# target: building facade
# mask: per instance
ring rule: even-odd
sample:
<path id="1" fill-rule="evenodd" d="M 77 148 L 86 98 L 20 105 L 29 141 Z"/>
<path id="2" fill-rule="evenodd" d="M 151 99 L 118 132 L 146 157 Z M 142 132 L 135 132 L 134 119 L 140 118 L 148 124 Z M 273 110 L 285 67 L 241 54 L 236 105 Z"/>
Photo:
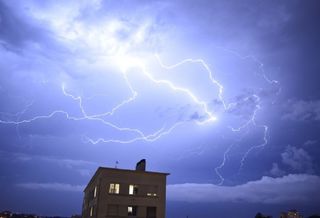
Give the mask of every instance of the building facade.
<path id="1" fill-rule="evenodd" d="M 99 167 L 87 186 L 84 191 L 84 196 L 82 212 L 82 218 L 123 218 L 127 217 L 146 218 L 165 218 L 166 188 L 166 177 L 168 173 L 151 172 L 145 171 L 145 160 L 141 160 L 137 165 L 135 170 L 130 170 L 113 168 Z"/>
<path id="2" fill-rule="evenodd" d="M 291 210 L 287 212 L 283 212 L 280 214 L 280 218 L 303 218 L 303 216 L 296 210 Z"/>

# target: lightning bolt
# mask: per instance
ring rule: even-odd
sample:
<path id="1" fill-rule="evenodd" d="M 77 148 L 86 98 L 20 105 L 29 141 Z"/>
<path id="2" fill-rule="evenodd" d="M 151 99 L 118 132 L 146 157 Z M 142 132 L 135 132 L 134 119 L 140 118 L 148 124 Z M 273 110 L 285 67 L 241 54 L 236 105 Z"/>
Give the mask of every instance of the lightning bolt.
<path id="1" fill-rule="evenodd" d="M 75 121 L 79 121 L 88 120 L 100 122 L 119 131 L 126 131 L 135 133 L 138 136 L 130 140 L 108 139 L 101 138 L 94 140 L 86 136 L 86 141 L 95 144 L 102 142 L 107 143 L 121 143 L 125 144 L 132 143 L 136 141 L 143 140 L 149 142 L 157 140 L 161 137 L 170 133 L 177 127 L 183 124 L 185 122 L 178 122 L 174 124 L 168 128 L 163 127 L 155 132 L 148 135 L 144 134 L 141 130 L 133 128 L 125 127 L 120 127 L 101 118 L 107 116 L 112 116 L 118 109 L 135 100 L 138 94 L 134 89 L 128 78 L 127 73 L 127 68 L 123 70 L 123 76 L 130 91 L 131 95 L 129 98 L 124 100 L 117 105 L 113 107 L 111 111 L 99 114 L 88 115 L 83 105 L 83 98 L 80 96 L 76 96 L 68 92 L 67 91 L 64 82 L 61 86 L 62 91 L 65 96 L 70 98 L 79 104 L 78 105 L 82 115 L 83 116 L 77 117 L 70 115 L 67 111 L 61 110 L 56 110 L 47 115 L 42 115 L 36 116 L 32 118 L 18 121 L 10 120 L 6 121 L 4 120 L 0 120 L 0 123 L 5 124 L 10 124 L 17 125 L 29 123 L 39 120 L 44 119 L 48 119 L 60 114 L 64 115 L 66 119 Z M 203 108 L 209 119 L 201 122 L 196 122 L 199 124 L 203 124 L 212 121 L 216 120 L 216 117 L 208 110 L 208 106 L 205 102 L 200 100 L 188 89 L 174 85 L 173 83 L 167 80 L 158 80 L 153 77 L 146 69 L 145 65 L 139 60 L 135 59 L 130 59 L 126 58 L 127 63 L 136 63 L 133 65 L 129 65 L 129 67 L 139 66 L 145 76 L 151 81 L 157 84 L 165 85 L 174 91 L 182 92 L 191 98 L 195 103 Z"/>
<path id="2" fill-rule="evenodd" d="M 133 138 L 129 140 L 109 139 L 100 138 L 96 139 L 92 139 L 88 137 L 85 137 L 85 141 L 90 143 L 95 144 L 103 142 L 106 143 L 120 143 L 125 144 L 132 143 L 137 141 L 142 140 L 149 142 L 155 141 L 161 137 L 170 133 L 177 127 L 183 124 L 185 122 L 177 122 L 167 129 L 163 127 L 150 135 L 146 135 L 138 129 L 126 128 L 121 128 L 114 125 L 108 122 L 100 117 L 110 116 L 114 114 L 118 109 L 135 100 L 138 94 L 138 93 L 133 87 L 128 77 L 128 69 L 138 67 L 141 71 L 145 77 L 154 83 L 160 85 L 164 85 L 168 87 L 173 91 L 180 92 L 188 96 L 197 105 L 203 108 L 204 111 L 208 118 L 203 121 L 196 121 L 199 125 L 214 121 L 217 119 L 210 110 L 209 112 L 208 105 L 206 102 L 202 101 L 187 88 L 177 86 L 169 80 L 159 79 L 154 78 L 152 74 L 148 72 L 144 63 L 140 59 L 133 57 L 126 56 L 118 57 L 119 66 L 121 66 L 122 74 L 129 88 L 132 95 L 130 98 L 124 100 L 109 111 L 101 114 L 88 115 L 83 106 L 83 100 L 81 96 L 75 96 L 67 92 L 63 83 L 62 90 L 64 95 L 71 98 L 75 101 L 77 101 L 83 116 L 82 118 L 76 118 L 68 116 L 67 115 L 68 119 L 81 120 L 79 119 L 97 120 L 118 130 L 123 131 L 130 131 L 138 133 L 138 137 Z M 210 71 L 210 76 L 214 82 L 214 83 L 219 84 L 219 88 L 222 92 L 222 86 L 216 81 L 212 77 Z M 201 60 L 200 63 L 207 69 L 209 69 L 205 62 Z M 183 64 L 185 62 L 181 62 L 179 65 Z M 171 66 L 164 68 L 173 68 Z M 158 56 L 157 55 L 157 59 L 160 60 Z M 163 65 L 161 61 L 158 61 Z"/>
<path id="3" fill-rule="evenodd" d="M 82 101 L 80 97 L 76 97 L 64 91 L 65 95 L 70 97 L 75 100 L 79 102 L 79 106 L 84 115 L 89 118 L 95 118 L 104 116 L 108 115 L 112 115 L 121 107 L 135 100 L 138 93 L 133 87 L 128 77 L 128 69 L 134 68 L 136 67 L 141 70 L 142 74 L 148 79 L 154 83 L 160 85 L 164 85 L 168 87 L 172 90 L 176 92 L 180 92 L 188 96 L 194 103 L 202 108 L 208 119 L 201 121 L 194 121 L 200 125 L 214 121 L 217 119 L 213 114 L 208 108 L 208 104 L 204 101 L 200 100 L 192 91 L 184 87 L 177 86 L 172 82 L 168 80 L 161 79 L 157 79 L 148 71 L 146 66 L 142 60 L 138 58 L 134 57 L 126 56 L 120 56 L 122 57 L 117 57 L 117 61 L 122 71 L 123 76 L 132 94 L 130 98 L 125 100 L 116 106 L 110 111 L 102 114 L 94 115 L 87 116 L 84 110 L 82 105 Z M 104 143 L 119 143 L 126 144 L 135 142 L 141 140 L 152 142 L 157 140 L 161 137 L 165 135 L 169 134 L 177 127 L 186 122 L 184 121 L 175 123 L 167 129 L 163 127 L 155 132 L 149 135 L 145 136 L 140 130 L 136 129 L 129 129 L 140 133 L 140 136 L 129 140 L 107 139 L 102 138 L 92 139 L 86 136 L 86 141 L 95 144 L 103 142 Z M 199 59 L 195 60 L 191 59 L 187 59 L 177 64 L 170 66 L 164 65 L 159 57 L 156 53 L 156 57 L 159 62 L 160 66 L 166 69 L 172 69 L 181 65 L 188 62 L 195 63 L 199 63 L 209 72 L 209 77 L 214 84 L 218 85 L 219 89 L 219 97 L 222 101 L 222 94 L 223 86 L 215 80 L 213 79 L 212 74 L 207 64 L 203 60 Z"/>
<path id="4" fill-rule="evenodd" d="M 244 129 L 251 124 L 256 127 L 263 128 L 263 144 L 255 145 L 251 147 L 246 151 L 241 159 L 240 165 L 240 169 L 242 169 L 244 165 L 246 159 L 251 152 L 255 149 L 261 148 L 265 146 L 268 142 L 267 138 L 268 130 L 268 126 L 264 125 L 257 125 L 256 120 L 256 116 L 258 112 L 261 108 L 260 101 L 260 97 L 256 94 L 252 95 L 245 98 L 244 97 L 244 101 L 248 101 L 251 97 L 255 99 L 255 108 L 252 114 L 248 120 L 242 125 L 238 127 L 229 127 L 234 132 L 238 132 Z M 218 87 L 218 97 L 219 101 L 223 104 L 224 110 L 227 111 L 234 107 L 238 104 L 234 102 L 227 104 L 223 98 L 223 85 L 218 82 L 213 76 L 212 72 L 209 67 L 203 59 L 193 59 L 189 58 L 172 65 L 165 65 L 162 61 L 160 57 L 156 53 L 156 57 L 161 67 L 168 70 L 171 70 L 184 64 L 189 63 L 194 63 L 199 64 L 205 69 L 212 84 Z M 212 112 L 208 110 L 208 106 L 206 102 L 201 101 L 188 89 L 175 86 L 173 83 L 167 80 L 157 80 L 146 70 L 144 65 L 139 62 L 140 61 L 135 60 L 134 63 L 139 63 L 137 64 L 143 71 L 144 75 L 146 75 L 152 82 L 160 84 L 165 84 L 175 91 L 179 91 L 184 93 L 188 95 L 194 102 L 203 108 L 208 117 L 208 119 L 202 122 L 196 122 L 199 124 L 203 124 L 217 119 L 213 116 Z M 270 80 L 266 75 L 263 67 L 263 63 L 259 61 L 256 57 L 250 55 L 250 56 L 241 57 L 238 53 L 232 52 L 243 59 L 251 59 L 258 64 L 260 69 L 262 73 L 262 77 L 270 84 L 279 84 L 278 80 Z M 216 174 L 219 176 L 220 180 L 219 186 L 223 184 L 224 180 L 223 176 L 220 174 L 219 170 L 223 168 L 226 162 L 228 153 L 230 152 L 234 145 L 230 145 L 224 153 L 223 160 L 221 164 L 217 167 L 215 169 Z"/>
<path id="5" fill-rule="evenodd" d="M 113 142 L 126 144 L 141 140 L 149 142 L 155 141 L 161 137 L 170 133 L 177 127 L 183 124 L 185 122 L 178 122 L 173 125 L 167 129 L 163 127 L 153 133 L 146 135 L 139 129 L 124 127 L 120 127 L 116 125 L 101 118 L 101 117 L 110 116 L 114 114 L 118 109 L 131 102 L 134 101 L 138 94 L 133 88 L 128 78 L 126 73 L 124 73 L 124 78 L 131 92 L 132 96 L 124 100 L 109 111 L 104 113 L 98 114 L 89 115 L 84 108 L 83 103 L 83 98 L 80 96 L 76 96 L 66 91 L 66 85 L 63 83 L 61 86 L 62 91 L 65 96 L 70 98 L 77 102 L 80 109 L 82 115 L 81 117 L 77 117 L 70 115 L 67 111 L 61 110 L 56 110 L 47 115 L 41 115 L 33 117 L 33 118 L 16 121 L 12 120 L 0 120 L 0 123 L 5 124 L 10 124 L 17 125 L 29 123 L 39 120 L 44 119 L 48 119 L 60 114 L 64 115 L 68 120 L 79 121 L 88 120 L 100 122 L 119 131 L 126 131 L 135 133 L 138 136 L 130 140 L 108 139 L 100 138 L 96 140 L 91 139 L 88 137 L 86 137 L 86 141 L 95 144 L 102 142 L 107 143 Z M 153 78 L 151 74 L 147 72 L 143 65 L 143 73 L 152 81 L 158 84 L 163 84 L 169 86 L 172 90 L 177 91 L 183 92 L 189 96 L 197 103 L 202 106 L 207 110 L 207 105 L 199 100 L 190 90 L 184 88 L 178 87 L 169 81 L 165 80 L 157 80 Z M 209 111 L 206 111 L 210 118 L 206 122 L 216 119 Z"/>
<path id="6" fill-rule="evenodd" d="M 116 105 L 109 111 L 96 114 L 88 114 L 83 104 L 84 100 L 82 96 L 76 96 L 68 92 L 65 83 L 62 83 L 61 88 L 63 95 L 71 99 L 77 103 L 78 107 L 81 112 L 81 116 L 73 116 L 64 110 L 56 110 L 46 115 L 40 115 L 29 119 L 19 120 L 0 120 L 0 123 L 16 125 L 31 123 L 37 120 L 45 119 L 49 119 L 59 114 L 64 115 L 67 120 L 80 121 L 88 120 L 101 123 L 114 129 L 121 132 L 128 132 L 133 133 L 137 136 L 126 140 L 121 139 L 105 138 L 101 137 L 97 139 L 93 139 L 87 136 L 84 137 L 84 142 L 88 142 L 92 144 L 105 143 L 114 143 L 129 144 L 138 141 L 154 142 L 164 136 L 170 134 L 173 130 L 188 121 L 179 121 L 169 126 L 165 125 L 152 133 L 146 134 L 142 131 L 136 128 L 122 127 L 106 120 L 106 117 L 112 116 L 121 108 L 135 101 L 139 94 L 134 88 L 128 76 L 129 69 L 134 68 L 138 68 L 147 79 L 155 84 L 165 86 L 174 92 L 178 92 L 187 96 L 193 103 L 201 108 L 206 116 L 205 120 L 195 120 L 194 122 L 199 125 L 203 125 L 218 120 L 214 113 L 209 108 L 208 103 L 202 100 L 192 92 L 192 90 L 185 87 L 178 86 L 169 80 L 157 78 L 147 70 L 147 66 L 140 58 L 129 56 L 120 56 L 116 58 L 124 80 L 130 93 L 129 97 L 124 99 Z M 219 81 L 215 79 L 209 65 L 202 59 L 195 59 L 189 58 L 172 65 L 167 65 L 163 63 L 159 55 L 155 55 L 160 67 L 166 70 L 172 70 L 180 66 L 188 63 L 200 65 L 207 73 L 208 78 L 212 85 L 217 88 L 218 92 L 217 99 L 223 106 L 225 112 L 229 111 L 237 106 L 237 102 L 226 103 L 223 96 L 224 87 Z M 243 168 L 245 161 L 248 156 L 254 149 L 263 148 L 268 142 L 267 136 L 268 134 L 268 126 L 264 125 L 258 125 L 256 121 L 256 115 L 261 108 L 260 101 L 260 97 L 256 94 L 243 98 L 244 102 L 254 98 L 255 106 L 252 114 L 248 120 L 238 127 L 229 127 L 232 132 L 239 132 L 251 125 L 259 128 L 263 128 L 263 143 L 251 146 L 243 155 L 240 164 L 240 169 Z M 219 185 L 222 185 L 225 180 L 220 171 L 225 165 L 229 154 L 234 146 L 232 143 L 224 153 L 222 163 L 214 169 L 220 180 Z M 275 80 L 270 80 L 266 75 L 263 69 L 263 64 L 253 56 L 248 56 L 242 57 L 237 53 L 230 51 L 234 54 L 244 59 L 251 59 L 257 62 L 262 73 L 262 77 L 270 84 L 280 84 Z"/>
<path id="7" fill-rule="evenodd" d="M 240 166 L 239 171 L 240 172 L 244 166 L 245 161 L 248 156 L 254 149 L 263 148 L 268 144 L 268 137 L 267 139 L 268 129 L 269 129 L 267 125 L 262 125 L 258 126 L 263 128 L 263 143 L 259 144 L 260 145 L 255 145 L 249 148 L 244 154 L 240 162 Z"/>
<path id="8" fill-rule="evenodd" d="M 243 155 L 240 161 L 240 165 L 238 173 L 243 169 L 245 162 L 247 158 L 252 151 L 256 149 L 263 148 L 268 144 L 268 134 L 269 128 L 266 124 L 258 125 L 256 121 L 256 116 L 258 112 L 261 108 L 260 102 L 260 98 L 257 94 L 251 95 L 255 100 L 256 104 L 252 114 L 248 120 L 242 125 L 237 127 L 228 127 L 233 132 L 239 132 L 247 128 L 251 124 L 256 127 L 263 129 L 263 142 L 260 144 L 251 146 Z M 266 74 L 264 68 L 264 64 L 257 58 L 253 55 L 249 55 L 243 56 L 233 50 L 222 48 L 223 50 L 228 52 L 236 56 L 241 59 L 246 60 L 244 59 L 249 59 L 255 62 L 258 66 L 260 74 L 264 80 L 268 83 L 272 85 L 277 85 L 278 89 L 275 95 L 279 95 L 281 91 L 281 87 L 279 81 L 269 78 Z M 220 181 L 217 185 L 223 185 L 225 179 L 219 171 L 224 167 L 227 160 L 228 155 L 234 146 L 232 143 L 224 152 L 223 159 L 219 166 L 216 167 L 215 170 L 216 175 L 219 177 Z M 227 110 L 237 106 L 236 102 L 228 104 L 229 105 L 224 104 L 224 108 Z M 251 97 L 249 96 L 245 98 L 244 97 L 244 101 L 248 101 Z M 271 103 L 274 104 L 274 101 Z"/>
<path id="9" fill-rule="evenodd" d="M 4 117 L 12 117 L 17 119 L 13 119 L 18 123 L 19 123 L 19 121 L 24 114 L 28 111 L 33 104 L 34 102 L 32 101 L 26 105 L 23 110 L 13 114 L 11 113 L 0 112 L 0 116 L 1 115 Z M 16 127 L 17 134 L 19 138 L 21 138 L 19 126 L 19 124 L 17 124 Z M 0 118 L 0 124 L 2 120 Z M 7 118 L 6 120 L 8 120 Z"/>
<path id="10" fill-rule="evenodd" d="M 128 69 L 131 68 L 138 67 L 141 71 L 145 77 L 154 83 L 160 85 L 164 85 L 168 87 L 174 91 L 183 93 L 189 97 L 193 102 L 195 104 L 203 108 L 204 112 L 208 118 L 201 122 L 197 121 L 198 124 L 203 124 L 214 121 L 218 118 L 208 109 L 208 103 L 199 99 L 190 89 L 183 87 L 178 86 L 169 80 L 155 78 L 152 74 L 148 71 L 146 66 L 142 60 L 135 57 L 126 56 L 122 57 L 118 57 L 120 58 L 119 65 L 122 65 L 122 71 L 126 76 L 124 77 L 129 78 L 127 77 Z M 222 96 L 223 86 L 217 81 L 213 79 L 211 71 L 208 66 L 203 60 L 199 59 L 194 60 L 192 59 L 186 59 L 176 64 L 168 66 L 163 64 L 159 56 L 160 55 L 155 54 L 155 58 L 156 57 L 161 67 L 165 69 L 172 69 L 189 62 L 190 63 L 199 63 L 206 69 L 209 74 L 209 77 L 213 84 L 217 85 L 219 89 L 219 99 L 224 103 Z M 127 83 L 128 83 L 132 89 L 132 86 L 127 78 Z M 124 62 L 126 66 L 123 66 Z"/>
<path id="11" fill-rule="evenodd" d="M 218 166 L 214 169 L 217 176 L 219 177 L 220 181 L 220 182 L 216 184 L 218 185 L 223 185 L 223 184 L 225 180 L 225 179 L 220 172 L 220 170 L 224 167 L 227 160 L 227 156 L 229 152 L 230 152 L 234 145 L 235 144 L 231 144 L 225 151 L 223 155 L 223 159 L 220 165 Z"/>
<path id="12" fill-rule="evenodd" d="M 257 103 L 255 104 L 255 108 L 252 114 L 248 120 L 242 125 L 238 127 L 228 127 L 234 132 L 238 132 L 242 130 L 251 124 L 255 124 L 256 115 L 259 109 L 260 111 L 261 107 L 259 103 L 260 101 L 260 97 L 255 94 L 254 95 L 244 98 L 244 101 L 249 101 L 251 96 L 252 97 L 253 97 Z M 237 103 L 234 103 L 231 105 L 236 106 Z"/>
<path id="13" fill-rule="evenodd" d="M 183 124 L 185 122 L 180 122 L 176 123 L 168 129 L 166 131 L 164 127 L 160 129 L 154 133 L 146 136 L 142 135 L 141 137 L 137 137 L 129 140 L 123 140 L 109 139 L 99 138 L 95 140 L 92 139 L 88 137 L 86 137 L 85 141 L 92 143 L 92 144 L 105 143 L 114 143 L 129 144 L 138 141 L 142 140 L 143 141 L 152 142 L 157 140 L 163 136 L 164 136 L 171 133 L 175 128 Z"/>
<path id="14" fill-rule="evenodd" d="M 265 79 L 265 81 L 269 83 L 269 84 L 278 85 L 280 90 L 281 90 L 280 83 L 278 80 L 270 79 L 267 75 L 264 69 L 264 65 L 262 61 L 261 61 L 254 55 L 246 55 L 244 56 L 234 50 L 223 47 L 218 47 L 217 45 L 217 48 L 221 49 L 236 56 L 237 57 L 243 60 L 249 59 L 256 63 L 258 66 L 260 73 L 261 71 L 260 75 Z"/>

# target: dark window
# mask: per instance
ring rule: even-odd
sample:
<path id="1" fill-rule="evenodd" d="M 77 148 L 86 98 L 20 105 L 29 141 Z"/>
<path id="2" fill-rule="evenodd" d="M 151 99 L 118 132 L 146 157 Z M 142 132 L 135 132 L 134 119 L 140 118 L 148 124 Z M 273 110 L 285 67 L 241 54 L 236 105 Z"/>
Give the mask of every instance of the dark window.
<path id="1" fill-rule="evenodd" d="M 120 206 L 116 205 L 109 204 L 107 209 L 108 211 L 108 213 L 106 214 L 113 216 L 117 216 L 119 213 L 119 207 Z"/>
<path id="2" fill-rule="evenodd" d="M 156 218 L 156 207 L 147 207 L 147 218 Z"/>

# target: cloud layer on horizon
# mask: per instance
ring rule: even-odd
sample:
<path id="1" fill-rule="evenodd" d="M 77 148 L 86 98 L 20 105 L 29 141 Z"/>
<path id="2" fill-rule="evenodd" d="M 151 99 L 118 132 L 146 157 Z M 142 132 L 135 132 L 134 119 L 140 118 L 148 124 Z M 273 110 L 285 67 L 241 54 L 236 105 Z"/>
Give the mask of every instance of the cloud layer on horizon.
<path id="1" fill-rule="evenodd" d="M 43 190 L 62 191 L 69 191 L 76 192 L 83 191 L 85 186 L 81 185 L 74 185 L 62 183 L 21 183 L 17 184 L 17 188 L 18 187 L 35 190 Z"/>
<path id="2" fill-rule="evenodd" d="M 167 200 L 171 201 L 196 202 L 239 202 L 256 203 L 271 204 L 292 203 L 297 202 L 301 203 L 316 202 L 320 201 L 320 177 L 315 175 L 303 174 L 290 174 L 286 176 L 276 178 L 264 176 L 260 180 L 250 181 L 244 184 L 233 186 L 222 186 L 211 184 L 199 184 L 193 183 L 175 184 L 167 185 Z M 75 185 L 63 183 L 42 183 L 32 182 L 30 183 L 22 183 L 16 184 L 17 187 L 34 190 L 41 190 L 82 192 L 86 185 Z"/>
<path id="3" fill-rule="evenodd" d="M 212 184 L 200 184 L 190 183 L 169 185 L 167 186 L 168 200 L 174 201 L 195 202 L 237 202 L 260 203 L 272 204 L 289 203 L 297 202 L 301 203 L 316 202 L 320 202 L 320 177 L 315 175 L 301 174 L 291 174 L 286 176 L 275 178 L 265 176 L 260 179 L 262 180 L 250 181 L 244 184 L 233 186 L 220 186 Z"/>

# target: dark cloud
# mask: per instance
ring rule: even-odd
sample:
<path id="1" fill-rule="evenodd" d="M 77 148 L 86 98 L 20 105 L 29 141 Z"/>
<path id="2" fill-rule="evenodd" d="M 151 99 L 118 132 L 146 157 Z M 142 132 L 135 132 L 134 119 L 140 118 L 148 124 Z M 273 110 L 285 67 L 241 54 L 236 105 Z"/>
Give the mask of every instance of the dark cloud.
<path id="1" fill-rule="evenodd" d="M 4 46 L 8 48 L 19 49 L 23 48 L 28 43 L 44 43 L 42 42 L 48 39 L 49 31 L 44 28 L 42 28 L 33 21 L 26 17 L 22 11 L 14 11 L 14 6 L 11 2 L 9 7 L 6 1 L 0 1 L 0 43 Z"/>

